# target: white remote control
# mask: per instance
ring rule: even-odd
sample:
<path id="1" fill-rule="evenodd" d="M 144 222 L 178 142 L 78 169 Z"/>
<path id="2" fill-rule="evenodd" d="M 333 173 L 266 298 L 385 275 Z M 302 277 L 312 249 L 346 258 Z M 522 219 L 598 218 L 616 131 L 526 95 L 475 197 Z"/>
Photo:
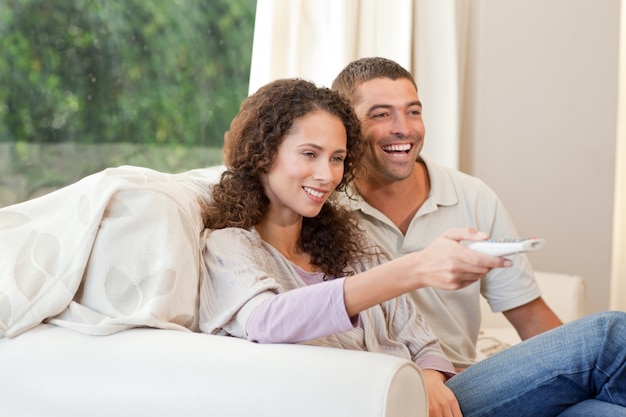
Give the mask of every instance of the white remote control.
<path id="1" fill-rule="evenodd" d="M 518 238 L 502 238 L 485 240 L 481 241 L 469 242 L 465 245 L 469 248 L 488 255 L 501 257 L 520 253 L 539 250 L 544 246 L 545 242 L 543 239 L 531 237 L 520 237 Z"/>

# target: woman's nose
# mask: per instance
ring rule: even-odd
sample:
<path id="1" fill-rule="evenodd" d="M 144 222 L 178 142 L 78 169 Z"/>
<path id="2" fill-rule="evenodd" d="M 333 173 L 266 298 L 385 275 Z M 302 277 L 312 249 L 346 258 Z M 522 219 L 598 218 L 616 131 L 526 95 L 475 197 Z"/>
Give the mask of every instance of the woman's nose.
<path id="1" fill-rule="evenodd" d="M 329 182 L 332 178 L 332 171 L 331 164 L 326 161 L 321 161 L 317 165 L 314 174 L 314 179 L 324 182 Z"/>

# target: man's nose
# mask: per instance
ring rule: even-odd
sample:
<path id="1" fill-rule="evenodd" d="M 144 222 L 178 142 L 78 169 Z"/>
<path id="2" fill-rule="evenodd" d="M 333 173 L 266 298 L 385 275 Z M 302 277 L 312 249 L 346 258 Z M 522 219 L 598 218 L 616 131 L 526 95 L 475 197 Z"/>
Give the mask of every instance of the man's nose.
<path id="1" fill-rule="evenodd" d="M 410 130 L 408 120 L 406 116 L 401 114 L 393 116 L 391 130 L 391 134 L 397 137 L 403 138 L 408 136 Z"/>

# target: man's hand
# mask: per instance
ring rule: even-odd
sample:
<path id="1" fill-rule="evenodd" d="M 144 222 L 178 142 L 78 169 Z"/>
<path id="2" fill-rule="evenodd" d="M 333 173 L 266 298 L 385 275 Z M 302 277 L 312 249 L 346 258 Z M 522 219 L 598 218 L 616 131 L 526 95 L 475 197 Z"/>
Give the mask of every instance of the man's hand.
<path id="1" fill-rule="evenodd" d="M 444 384 L 445 376 L 438 371 L 426 369 L 422 371 L 426 383 L 429 405 L 429 417 L 463 417 L 457 400 L 453 392 Z"/>

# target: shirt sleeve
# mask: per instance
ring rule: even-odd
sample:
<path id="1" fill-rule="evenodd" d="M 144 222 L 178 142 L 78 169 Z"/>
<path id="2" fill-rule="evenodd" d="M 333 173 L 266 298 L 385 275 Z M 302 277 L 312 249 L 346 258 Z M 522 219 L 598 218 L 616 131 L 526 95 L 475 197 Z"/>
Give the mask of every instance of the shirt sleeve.
<path id="1" fill-rule="evenodd" d="M 345 308 L 343 287 L 344 279 L 340 278 L 279 294 L 267 299 L 255 308 L 248 318 L 246 328 L 247 338 L 252 341 L 263 343 L 296 343 L 310 340 L 350 330 L 356 325 L 348 316 Z"/>
<path id="2" fill-rule="evenodd" d="M 513 261 L 513 266 L 508 268 L 496 268 L 489 272 L 484 279 L 480 281 L 482 295 L 486 298 L 493 312 L 501 312 L 521 306 L 539 297 L 541 292 L 534 278 L 532 267 L 526 254 L 517 254 L 507 257 Z M 491 197 L 493 207 L 493 216 L 488 224 L 482 225 L 481 230 L 488 232 L 492 238 L 517 237 L 518 233 L 509 214 L 504 206 L 492 190 L 488 189 L 485 193 Z"/>

